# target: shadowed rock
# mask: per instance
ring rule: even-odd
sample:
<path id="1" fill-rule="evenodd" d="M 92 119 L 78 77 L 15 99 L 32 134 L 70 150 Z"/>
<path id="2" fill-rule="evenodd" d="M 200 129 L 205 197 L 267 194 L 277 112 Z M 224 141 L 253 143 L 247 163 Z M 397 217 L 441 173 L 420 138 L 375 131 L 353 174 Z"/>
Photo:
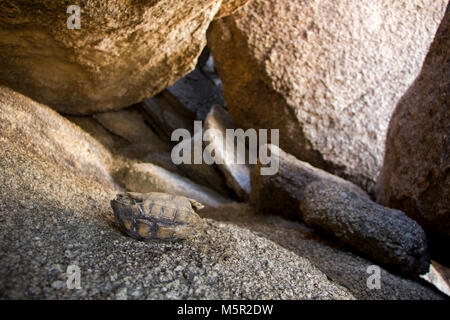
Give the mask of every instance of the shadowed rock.
<path id="1" fill-rule="evenodd" d="M 199 164 L 192 163 L 183 163 L 176 165 L 176 166 L 182 174 L 196 182 L 213 189 L 225 196 L 231 196 L 232 194 L 231 190 L 227 185 L 224 175 L 215 164 L 208 164 L 203 161 Z M 191 151 L 191 161 L 195 156 L 195 142 L 197 139 L 201 139 L 201 132 L 193 136 L 190 140 L 181 142 L 184 144 L 189 144 Z M 201 141 L 199 145 L 202 145 Z"/>
<path id="2" fill-rule="evenodd" d="M 279 156 L 279 171 L 274 175 L 261 175 L 260 171 L 263 166 L 260 161 L 252 170 L 251 179 L 252 188 L 251 199 L 252 204 L 260 211 L 274 213 L 278 214 L 287 218 L 297 220 L 301 219 L 301 213 L 299 209 L 305 188 L 309 184 L 314 181 L 321 180 L 325 180 L 335 182 L 343 185 L 355 191 L 363 197 L 368 197 L 365 192 L 355 185 L 338 177 L 312 166 L 305 162 L 301 161 L 272 144 L 268 144 L 260 148 L 267 148 L 271 152 L 277 152 Z"/>
<path id="3" fill-rule="evenodd" d="M 151 99 L 146 100 L 138 105 L 147 121 L 157 133 L 163 141 L 170 141 L 173 131 L 180 128 L 188 130 L 192 135 L 194 131 L 194 122 L 196 118 L 195 112 L 190 111 L 186 106 L 181 103 L 175 95 L 166 90 Z"/>
<path id="4" fill-rule="evenodd" d="M 226 104 L 220 88 L 216 86 L 214 82 L 205 75 L 198 65 L 195 70 L 179 80 L 172 86 L 165 89 L 168 91 L 180 101 L 185 107 L 196 115 L 196 119 L 200 120 L 204 120 L 209 112 L 212 106 L 216 104 L 223 106 Z"/>
<path id="5" fill-rule="evenodd" d="M 234 125 L 228 112 L 222 107 L 215 105 L 208 114 L 204 123 L 204 131 L 211 130 L 211 135 L 208 142 L 205 142 L 205 146 L 214 149 L 214 155 L 216 160 L 216 164 L 223 173 L 225 177 L 227 185 L 236 193 L 239 198 L 244 200 L 248 199 L 251 191 L 250 178 L 250 167 L 246 164 L 237 164 L 237 155 L 238 155 L 236 139 L 231 142 L 226 142 L 226 129 L 235 129 Z M 244 160 L 248 162 L 248 157 Z"/>
<path id="6" fill-rule="evenodd" d="M 351 190 L 340 185 L 324 181 L 316 181 L 306 187 L 300 207 L 302 212 L 303 219 L 309 226 L 333 235 L 358 251 L 370 257 L 373 261 L 411 275 L 418 275 L 427 273 L 430 265 L 430 259 L 426 237 L 422 228 L 413 220 L 400 211 L 381 206 L 367 198 L 362 197 Z"/>
<path id="7" fill-rule="evenodd" d="M 169 151 L 170 147 L 169 143 L 164 143 L 154 132 L 150 126 L 146 123 L 144 118 L 135 107 L 127 109 L 97 114 L 93 116 L 102 126 L 112 133 L 124 139 L 129 142 L 128 146 L 122 151 L 129 155 L 143 155 L 152 152 L 165 151 Z"/>

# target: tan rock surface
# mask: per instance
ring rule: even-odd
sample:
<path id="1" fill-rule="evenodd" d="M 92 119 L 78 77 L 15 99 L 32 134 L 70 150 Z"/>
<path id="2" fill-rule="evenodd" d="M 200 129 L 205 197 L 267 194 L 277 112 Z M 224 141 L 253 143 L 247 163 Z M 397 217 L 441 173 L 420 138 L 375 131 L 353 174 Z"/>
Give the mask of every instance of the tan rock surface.
<path id="1" fill-rule="evenodd" d="M 280 129 L 280 145 L 284 150 L 313 165 L 347 178 L 371 192 L 383 160 L 384 143 L 389 120 L 395 105 L 420 71 L 421 65 L 445 10 L 446 0 L 426 0 L 300 1 L 253 0 L 233 15 L 214 22 L 208 32 L 208 44 L 214 57 L 218 72 L 223 81 L 224 96 L 236 126 L 250 128 Z"/>
<path id="2" fill-rule="evenodd" d="M 215 19 L 217 19 L 230 15 L 234 13 L 242 7 L 248 2 L 252 0 L 223 0 L 222 4 L 218 13 L 216 14 Z"/>
<path id="3" fill-rule="evenodd" d="M 151 97 L 194 69 L 196 61 L 206 43 L 205 31 L 221 6 L 221 0 L 170 0 L 156 1 L 112 0 L 108 1 L 96 0 L 85 0 L 77 2 L 81 9 L 81 30 L 68 30 L 66 22 L 70 16 L 67 12 L 68 2 L 60 0 L 53 1 L 7 0 L 0 3 L 0 82 L 38 101 L 46 104 L 61 112 L 72 114 L 83 114 L 122 108 Z"/>

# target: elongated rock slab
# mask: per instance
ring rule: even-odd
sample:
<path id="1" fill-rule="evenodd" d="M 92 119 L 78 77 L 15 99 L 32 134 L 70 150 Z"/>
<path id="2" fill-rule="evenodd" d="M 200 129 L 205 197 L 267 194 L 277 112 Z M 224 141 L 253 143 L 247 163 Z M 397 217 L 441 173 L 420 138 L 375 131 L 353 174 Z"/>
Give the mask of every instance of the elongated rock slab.
<path id="1" fill-rule="evenodd" d="M 250 177 L 250 167 L 246 164 L 241 164 L 237 163 L 238 150 L 236 148 L 235 139 L 232 144 L 226 142 L 226 130 L 235 128 L 230 116 L 226 110 L 219 106 L 215 105 L 207 115 L 204 125 L 204 129 L 210 131 L 208 146 L 214 149 L 215 157 L 218 166 L 225 176 L 226 181 L 228 186 L 235 191 L 239 198 L 245 200 L 249 198 L 251 190 Z"/>
<path id="2" fill-rule="evenodd" d="M 258 163 L 253 169 L 251 175 L 251 183 L 252 187 L 251 200 L 252 204 L 260 211 L 278 214 L 287 218 L 297 220 L 301 219 L 301 213 L 299 209 L 300 201 L 302 200 L 304 191 L 307 185 L 314 181 L 321 180 L 332 181 L 343 185 L 353 190 L 363 197 L 368 197 L 364 191 L 352 183 L 314 167 L 305 162 L 301 161 L 272 144 L 268 144 L 260 148 L 268 148 L 270 154 L 277 152 L 279 159 L 279 171 L 274 175 L 261 175 L 260 172 L 262 165 L 259 158 Z"/>
<path id="3" fill-rule="evenodd" d="M 413 275 L 419 275 L 428 272 L 431 260 L 429 255 L 426 237 L 422 228 L 413 220 L 409 218 L 401 211 L 384 207 L 366 198 L 360 196 L 351 190 L 340 185 L 324 181 L 316 181 L 306 187 L 303 198 L 300 205 L 304 221 L 311 227 L 333 235 L 363 254 L 367 255 L 375 262 L 388 266 L 405 273 Z"/>

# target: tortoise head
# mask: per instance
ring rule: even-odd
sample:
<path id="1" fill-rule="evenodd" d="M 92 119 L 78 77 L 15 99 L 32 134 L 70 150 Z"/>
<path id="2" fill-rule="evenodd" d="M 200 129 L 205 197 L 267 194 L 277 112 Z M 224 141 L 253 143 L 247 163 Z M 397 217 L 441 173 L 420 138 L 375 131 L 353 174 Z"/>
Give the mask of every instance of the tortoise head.
<path id="1" fill-rule="evenodd" d="M 130 193 L 119 193 L 111 202 L 112 207 L 117 221 L 124 232 L 135 239 L 142 240 L 151 239 L 154 235 L 154 230 L 155 224 L 149 221 L 143 217 L 142 204 L 145 199 L 143 194 L 134 193 Z"/>
<path id="2" fill-rule="evenodd" d="M 111 200 L 111 206 L 113 209 L 116 219 L 121 225 L 123 227 L 128 231 L 130 230 L 136 215 L 136 208 L 135 204 L 141 202 L 131 197 L 125 193 L 119 193 L 115 199 Z"/>
<path id="3" fill-rule="evenodd" d="M 196 211 L 198 211 L 204 208 L 204 205 L 199 202 L 193 199 L 189 198 L 188 199 L 190 203 L 192 208 Z"/>

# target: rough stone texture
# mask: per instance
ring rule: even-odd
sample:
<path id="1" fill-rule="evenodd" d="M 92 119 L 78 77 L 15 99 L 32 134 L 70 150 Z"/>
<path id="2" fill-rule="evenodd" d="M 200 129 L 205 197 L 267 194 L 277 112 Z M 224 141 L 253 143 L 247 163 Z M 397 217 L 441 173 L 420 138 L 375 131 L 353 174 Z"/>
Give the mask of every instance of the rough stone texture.
<path id="1" fill-rule="evenodd" d="M 367 272 L 368 267 L 375 263 L 355 254 L 343 244 L 336 243 L 336 239 L 327 238 L 300 222 L 288 221 L 281 217 L 271 214 L 262 215 L 255 211 L 253 207 L 247 204 L 240 204 L 234 203 L 216 208 L 207 208 L 201 211 L 200 215 L 211 219 L 218 220 L 250 230 L 260 237 L 269 239 L 301 257 L 306 258 L 319 268 L 333 282 L 346 288 L 358 299 L 386 299 L 390 300 L 445 299 L 445 297 L 427 284 L 408 279 L 392 273 L 380 266 L 381 272 L 381 289 L 369 289 L 366 282 L 369 276 Z"/>
<path id="2" fill-rule="evenodd" d="M 45 172 L 33 172 L 34 169 L 47 167 L 47 171 L 55 181 L 66 177 L 75 174 L 82 179 L 81 183 L 92 181 L 95 192 L 105 193 L 99 191 L 100 186 L 112 189 L 115 185 L 108 172 L 114 165 L 114 159 L 105 147 L 75 125 L 55 112 L 3 86 L 0 86 L 0 140 L 2 147 L 1 159 L 6 162 L 0 166 L 2 171 L 0 184 L 11 189 L 7 193 L 13 195 L 19 191 L 14 190 L 27 182 L 21 179 L 34 179 L 35 183 L 44 178 Z M 14 173 L 18 175 L 10 181 L 5 180 L 6 176 Z M 73 189 L 65 197 L 69 198 L 74 196 Z M 30 169 L 26 169 L 20 165 L 29 165 Z M 19 195 L 26 199 L 27 194 Z M 16 171 L 22 168 L 24 172 Z M 18 162 L 16 167 L 13 160 Z"/>
<path id="3" fill-rule="evenodd" d="M 278 217 L 247 216 L 246 205 L 231 205 L 214 210 L 215 219 L 232 211 L 232 219 L 237 226 L 207 219 L 204 231 L 190 241 L 176 243 L 140 242 L 123 235 L 114 223 L 110 202 L 120 190 L 110 179 L 104 167 L 113 162 L 107 150 L 91 136 L 53 111 L 1 86 L 0 91 L 0 248 L 0 298 L 77 299 L 81 298 L 142 299 L 184 298 L 203 299 L 352 299 L 353 295 L 362 299 L 440 299 L 439 295 L 419 283 L 382 271 L 382 286 L 380 290 L 367 290 L 366 283 L 368 261 L 304 235 L 303 228 L 298 224 L 285 221 Z M 81 290 L 66 290 L 66 269 L 71 263 L 81 267 Z M 319 267 L 311 265 L 309 258 Z"/>
<path id="4" fill-rule="evenodd" d="M 66 118 L 76 124 L 95 139 L 104 145 L 113 155 L 127 159 L 135 159 L 152 162 L 145 160 L 155 154 L 168 154 L 169 144 L 165 144 L 147 128 L 141 117 L 128 110 L 125 112 L 108 112 L 103 125 L 91 116 L 66 116 Z M 124 116 L 123 121 L 119 120 L 122 115 Z M 132 120 L 137 122 L 134 126 Z"/>
<path id="5" fill-rule="evenodd" d="M 6 88 L 0 86 L 0 245 L 2 252 L 0 259 L 0 298 L 56 299 L 102 298 L 123 299 L 174 299 L 178 298 L 219 299 L 354 299 L 348 291 L 328 280 L 326 276 L 307 260 L 248 230 L 208 220 L 204 230 L 193 240 L 179 243 L 140 242 L 123 235 L 115 225 L 110 202 L 120 190 L 110 179 L 105 169 L 112 161 L 109 152 L 88 134 L 52 110 Z M 81 268 L 81 290 L 66 289 L 66 269 L 73 263 Z"/>
<path id="6" fill-rule="evenodd" d="M 159 152 L 155 152 L 149 154 L 143 158 L 143 162 L 148 162 L 152 163 L 169 171 L 174 173 L 181 174 L 181 173 L 178 167 L 173 162 L 171 158 L 171 154 L 169 152 L 165 153 Z"/>
<path id="7" fill-rule="evenodd" d="M 250 168 L 247 163 L 241 164 L 237 164 L 238 150 L 236 143 L 237 139 L 229 143 L 226 140 L 226 129 L 235 129 L 233 122 L 228 112 L 222 107 L 215 105 L 210 111 L 207 116 L 204 123 L 204 133 L 208 130 L 214 130 L 208 139 L 210 141 L 205 141 L 205 147 L 213 148 L 217 167 L 221 170 L 225 177 L 227 185 L 233 190 L 240 199 L 245 200 L 249 198 L 251 190 L 250 177 Z M 247 156 L 245 161 L 249 161 Z"/>
<path id="8" fill-rule="evenodd" d="M 450 14 L 448 9 L 423 66 L 421 73 L 414 83 L 400 101 L 391 119 L 386 144 L 386 153 L 382 170 L 378 182 L 377 196 L 380 203 L 403 211 L 420 224 L 433 236 L 442 236 L 447 239 L 441 239 L 444 252 L 448 256 L 448 244 L 450 238 L 450 102 Z"/>
<path id="9" fill-rule="evenodd" d="M 379 263 L 411 275 L 418 275 L 428 273 L 431 262 L 425 232 L 415 221 L 407 217 L 403 212 L 382 206 L 366 198 L 361 197 L 349 189 L 337 184 L 324 181 L 318 181 L 310 184 L 305 189 L 301 205 L 302 216 L 307 225 L 330 234 Z"/>
<path id="10" fill-rule="evenodd" d="M 199 185 L 186 178 L 150 163 L 136 163 L 118 173 L 116 179 L 124 184 L 127 190 L 143 193 L 154 192 L 161 192 L 183 196 L 197 200 L 206 206 L 212 206 L 216 207 L 231 201 L 218 193 L 204 186 Z"/>
<path id="11" fill-rule="evenodd" d="M 384 142 L 389 120 L 395 105 L 417 75 L 444 12 L 447 1 L 424 0 L 298 1 L 254 0 L 233 15 L 214 22 L 208 32 L 208 45 L 211 49 L 218 72 L 223 81 L 225 99 L 236 126 L 247 128 L 280 128 L 280 147 L 302 160 L 348 179 L 371 192 L 383 160 Z"/>
<path id="12" fill-rule="evenodd" d="M 66 13 L 68 6 L 73 4 L 67 1 L 21 0 L 7 0 L 0 3 L 0 82 L 9 86 L 20 92 L 61 112 L 72 114 L 83 114 L 122 108 L 151 97 L 194 69 L 196 61 L 206 43 L 205 31 L 221 6 L 221 0 L 170 0 L 155 1 L 113 0 L 109 1 L 93 0 L 76 1 L 81 8 L 81 30 L 68 30 L 66 22 L 70 15 Z"/>
<path id="13" fill-rule="evenodd" d="M 234 13 L 242 7 L 248 2 L 252 0 L 223 0 L 222 4 L 218 13 L 216 14 L 215 19 L 219 19 L 226 16 L 230 15 Z"/>
<path id="14" fill-rule="evenodd" d="M 331 181 L 345 186 L 352 189 L 363 197 L 369 197 L 365 192 L 355 185 L 338 177 L 316 168 L 305 162 L 299 160 L 274 145 L 269 144 L 261 147 L 269 149 L 270 153 L 277 152 L 279 157 L 279 171 L 274 175 L 261 175 L 260 170 L 262 166 L 260 162 L 252 169 L 251 176 L 251 202 L 258 211 L 266 212 L 283 216 L 283 217 L 295 220 L 301 220 L 300 203 L 303 197 L 304 191 L 307 185 L 314 181 L 321 180 Z"/>

